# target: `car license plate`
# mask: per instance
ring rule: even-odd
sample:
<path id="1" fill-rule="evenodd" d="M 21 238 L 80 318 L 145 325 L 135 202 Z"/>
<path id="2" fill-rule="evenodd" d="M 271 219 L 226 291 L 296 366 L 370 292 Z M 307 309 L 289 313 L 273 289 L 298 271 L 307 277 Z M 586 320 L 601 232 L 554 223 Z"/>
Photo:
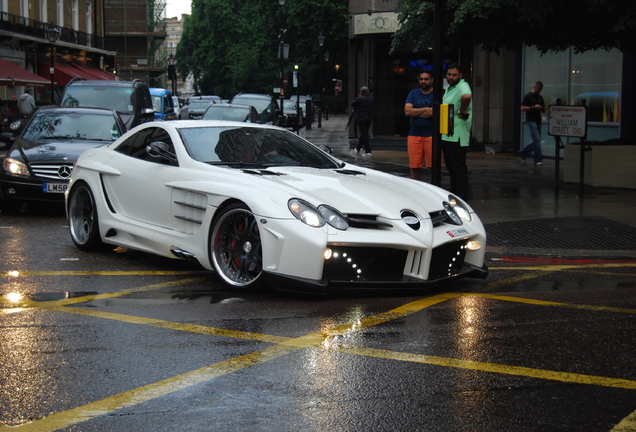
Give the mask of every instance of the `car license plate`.
<path id="1" fill-rule="evenodd" d="M 68 187 L 68 184 L 64 183 L 43 183 L 43 192 L 46 193 L 65 193 Z"/>

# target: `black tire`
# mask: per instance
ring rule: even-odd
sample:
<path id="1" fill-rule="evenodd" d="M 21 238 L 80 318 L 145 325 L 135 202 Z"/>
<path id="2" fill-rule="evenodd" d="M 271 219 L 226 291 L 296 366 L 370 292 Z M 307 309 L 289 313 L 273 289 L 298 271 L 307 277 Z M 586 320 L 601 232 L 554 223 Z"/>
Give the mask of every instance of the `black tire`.
<path id="1" fill-rule="evenodd" d="M 236 203 L 223 209 L 213 223 L 209 245 L 210 256 L 215 269 L 224 282 L 233 289 L 254 290 L 264 287 L 262 271 L 262 250 L 261 239 L 258 224 L 254 216 L 245 205 Z"/>
<path id="2" fill-rule="evenodd" d="M 68 219 L 70 235 L 75 245 L 80 249 L 86 251 L 92 251 L 103 250 L 105 246 L 101 239 L 99 228 L 97 211 L 94 196 L 88 184 L 82 181 L 74 185 L 70 193 L 68 207 Z"/>

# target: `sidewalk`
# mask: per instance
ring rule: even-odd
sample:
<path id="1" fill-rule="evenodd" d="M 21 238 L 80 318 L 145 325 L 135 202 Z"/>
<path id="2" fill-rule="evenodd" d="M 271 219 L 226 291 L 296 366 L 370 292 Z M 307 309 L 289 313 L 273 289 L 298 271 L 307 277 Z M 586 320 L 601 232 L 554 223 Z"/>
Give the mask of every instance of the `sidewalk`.
<path id="1" fill-rule="evenodd" d="M 545 159 L 543 166 L 535 167 L 530 160 L 525 164 L 511 153 L 490 154 L 480 151 L 468 153 L 469 179 L 473 196 L 469 203 L 484 223 L 488 236 L 488 251 L 493 254 L 569 258 L 636 259 L 636 191 L 629 189 L 599 188 L 584 185 L 583 198 L 579 198 L 579 184 L 564 183 L 561 163 L 558 184 L 555 179 L 555 160 Z M 408 157 L 406 151 L 384 150 L 372 150 L 373 157 L 366 158 L 350 155 L 348 132 L 345 128 L 349 117 L 343 115 L 323 120 L 321 129 L 314 121 L 311 130 L 302 130 L 300 134 L 315 144 L 321 143 L 332 147 L 334 156 L 346 162 L 376 169 L 404 177 L 409 177 Z M 442 168 L 442 188 L 450 188 L 446 169 Z M 430 171 L 422 169 L 422 180 L 430 183 Z M 555 196 L 556 185 L 559 193 Z"/>

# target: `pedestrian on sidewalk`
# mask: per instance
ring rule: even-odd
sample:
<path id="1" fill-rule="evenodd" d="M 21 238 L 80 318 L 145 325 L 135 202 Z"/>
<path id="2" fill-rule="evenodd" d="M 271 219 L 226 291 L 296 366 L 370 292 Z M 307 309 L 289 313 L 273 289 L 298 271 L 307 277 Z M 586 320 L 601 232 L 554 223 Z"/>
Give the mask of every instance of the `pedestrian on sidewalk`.
<path id="1" fill-rule="evenodd" d="M 364 86 L 361 87 L 359 96 L 352 102 L 351 106 L 354 108 L 355 118 L 357 122 L 360 135 L 356 149 L 356 153 L 360 154 L 361 149 L 364 148 L 363 157 L 372 157 L 369 139 L 369 130 L 373 117 L 374 101 L 370 94 L 368 87 Z"/>
<path id="2" fill-rule="evenodd" d="M 540 93 L 543 89 L 543 85 L 541 81 L 537 81 L 534 86 L 532 91 L 526 94 L 521 104 L 521 111 L 525 113 L 526 121 L 532 142 L 519 151 L 519 156 L 524 160 L 533 153 L 535 166 L 542 165 L 541 134 L 541 115 L 545 110 L 545 105 L 544 100 Z"/>
<path id="3" fill-rule="evenodd" d="M 27 88 L 24 94 L 19 97 L 18 103 L 18 107 L 20 114 L 20 118 L 26 118 L 35 110 L 36 106 L 35 102 L 31 94 L 32 90 Z"/>
<path id="4" fill-rule="evenodd" d="M 449 87 L 447 88 L 442 100 L 442 104 L 453 104 L 455 109 L 454 124 L 454 132 L 452 136 L 442 134 L 442 149 L 451 184 L 450 191 L 462 199 L 467 199 L 469 194 L 468 172 L 466 163 L 467 149 L 470 143 L 470 135 L 472 123 L 472 93 L 469 85 L 462 78 L 462 66 L 456 63 L 448 66 L 446 76 Z"/>
<path id="5" fill-rule="evenodd" d="M 410 175 L 411 179 L 419 180 L 421 175 L 421 169 L 425 160 L 426 168 L 432 168 L 432 145 L 433 123 L 432 119 L 433 113 L 433 78 L 432 71 L 428 70 L 422 70 L 418 75 L 419 87 L 409 92 L 406 101 L 404 111 L 406 116 L 410 118 L 410 129 L 407 138 L 407 147 L 409 159 Z"/>

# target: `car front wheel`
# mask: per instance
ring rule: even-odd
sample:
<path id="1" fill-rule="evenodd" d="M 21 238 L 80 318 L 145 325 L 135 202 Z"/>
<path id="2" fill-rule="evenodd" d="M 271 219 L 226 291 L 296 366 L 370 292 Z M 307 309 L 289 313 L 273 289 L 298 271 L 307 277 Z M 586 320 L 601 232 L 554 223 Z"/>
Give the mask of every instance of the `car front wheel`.
<path id="1" fill-rule="evenodd" d="M 233 204 L 224 209 L 214 221 L 210 243 L 210 253 L 214 267 L 225 283 L 236 289 L 253 290 L 264 286 L 262 275 L 262 254 L 261 239 L 258 224 L 253 214 L 243 204 Z"/>
<path id="2" fill-rule="evenodd" d="M 104 247 L 99 231 L 97 211 L 93 194 L 89 186 L 85 182 L 81 182 L 74 186 L 70 193 L 68 209 L 69 229 L 72 240 L 79 249 L 87 251 L 95 251 Z"/>

